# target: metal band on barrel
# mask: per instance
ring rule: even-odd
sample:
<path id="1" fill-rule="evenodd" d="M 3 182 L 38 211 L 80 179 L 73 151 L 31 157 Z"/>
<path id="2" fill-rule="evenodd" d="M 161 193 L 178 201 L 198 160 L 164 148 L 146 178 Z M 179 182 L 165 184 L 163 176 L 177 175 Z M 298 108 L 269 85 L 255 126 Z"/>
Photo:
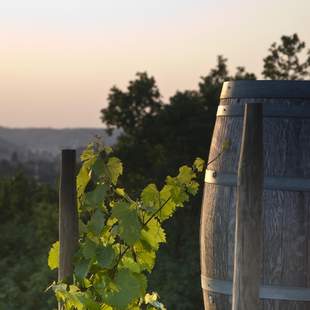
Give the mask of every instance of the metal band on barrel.
<path id="1" fill-rule="evenodd" d="M 264 178 L 264 189 L 271 190 L 295 191 L 310 191 L 310 178 L 302 178 L 280 177 L 268 177 L 268 176 Z M 237 174 L 230 174 L 220 173 L 216 171 L 207 169 L 205 175 L 205 182 L 211 184 L 221 185 L 226 186 L 237 186 Z"/>
<path id="2" fill-rule="evenodd" d="M 287 300 L 292 301 L 310 301 L 310 288 L 297 287 L 277 286 L 261 286 L 259 295 L 261 299 Z M 201 284 L 203 289 L 210 292 L 222 294 L 227 295 L 232 295 L 232 281 L 228 281 L 208 278 L 208 277 L 201 275 Z"/>
<path id="3" fill-rule="evenodd" d="M 263 116 L 273 118 L 310 118 L 310 106 L 295 106 L 273 105 L 263 105 Z M 244 113 L 244 105 L 219 105 L 217 111 L 217 117 L 243 117 Z"/>
<path id="4" fill-rule="evenodd" d="M 296 99 L 303 99 L 310 100 L 310 81 L 287 81 L 283 80 L 279 81 L 243 80 L 238 81 L 228 81 L 223 83 L 220 99 L 237 98 L 274 98 L 289 99 L 287 98 Z"/>

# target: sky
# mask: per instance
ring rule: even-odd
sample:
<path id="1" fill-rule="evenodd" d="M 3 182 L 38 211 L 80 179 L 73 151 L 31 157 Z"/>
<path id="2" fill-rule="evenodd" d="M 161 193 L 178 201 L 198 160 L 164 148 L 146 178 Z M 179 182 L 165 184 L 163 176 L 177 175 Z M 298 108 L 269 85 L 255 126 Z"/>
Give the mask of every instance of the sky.
<path id="1" fill-rule="evenodd" d="M 107 97 L 110 89 L 114 84 L 125 90 L 129 80 L 134 79 L 137 71 L 146 71 L 155 78 L 165 101 L 178 90 L 196 89 L 201 76 L 205 76 L 216 64 L 216 57 L 221 54 L 228 58 L 228 67 L 233 74 L 236 66 L 242 65 L 259 76 L 263 66 L 262 58 L 266 56 L 269 46 L 283 35 L 290 35 L 296 32 L 310 49 L 310 0 L 131 0 L 0 0 L 0 126 L 17 127 L 101 127 L 100 110 L 107 105 Z"/>

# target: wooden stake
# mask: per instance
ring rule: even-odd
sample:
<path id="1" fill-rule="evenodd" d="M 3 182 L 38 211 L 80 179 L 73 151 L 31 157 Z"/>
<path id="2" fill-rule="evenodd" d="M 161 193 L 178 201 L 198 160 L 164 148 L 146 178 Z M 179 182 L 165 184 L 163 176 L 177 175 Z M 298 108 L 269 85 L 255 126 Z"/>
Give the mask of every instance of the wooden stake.
<path id="1" fill-rule="evenodd" d="M 261 265 L 262 223 L 262 204 L 263 182 L 264 169 L 263 168 L 263 147 L 262 104 L 246 104 L 244 116 L 242 140 L 238 171 L 237 203 L 236 212 L 235 249 L 232 310 L 260 310 L 259 292 Z"/>
<path id="2" fill-rule="evenodd" d="M 60 187 L 59 194 L 59 234 L 60 248 L 59 259 L 58 280 L 66 280 L 68 283 L 72 281 L 73 267 L 73 256 L 76 250 L 78 243 L 78 235 L 79 237 L 78 228 L 77 201 L 76 196 L 76 154 L 75 150 L 62 150 L 61 165 Z M 59 309 L 61 309 L 61 305 L 59 305 Z"/>

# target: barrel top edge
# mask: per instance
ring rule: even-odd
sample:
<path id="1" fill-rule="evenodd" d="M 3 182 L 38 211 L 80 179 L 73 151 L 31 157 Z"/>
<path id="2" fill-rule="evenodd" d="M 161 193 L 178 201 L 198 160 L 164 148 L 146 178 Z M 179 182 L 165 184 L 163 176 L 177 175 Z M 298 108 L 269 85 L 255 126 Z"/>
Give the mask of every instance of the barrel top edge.
<path id="1" fill-rule="evenodd" d="M 293 81 L 283 80 L 279 81 L 269 80 L 241 80 L 237 81 L 228 81 L 223 83 L 220 99 L 237 98 L 283 98 L 306 99 L 310 99 L 310 80 L 304 81 Z"/>

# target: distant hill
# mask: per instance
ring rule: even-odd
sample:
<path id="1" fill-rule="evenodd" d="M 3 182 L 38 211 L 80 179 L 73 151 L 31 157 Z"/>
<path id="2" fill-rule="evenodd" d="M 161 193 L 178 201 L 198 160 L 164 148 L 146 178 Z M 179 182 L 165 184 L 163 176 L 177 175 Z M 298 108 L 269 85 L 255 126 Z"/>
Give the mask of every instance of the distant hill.
<path id="1" fill-rule="evenodd" d="M 109 137 L 104 128 L 78 128 L 62 129 L 40 128 L 12 128 L 0 127 L 0 159 L 9 159 L 13 153 L 17 153 L 19 159 L 26 160 L 37 157 L 43 159 L 52 159 L 58 156 L 61 149 L 70 148 L 79 149 L 84 147 L 97 136 L 103 137 L 103 139 L 107 145 L 113 145 L 116 141 L 120 131 Z"/>
<path id="2" fill-rule="evenodd" d="M 12 153 L 17 152 L 19 152 L 19 150 L 18 146 L 14 145 L 14 144 L 7 141 L 0 136 L 0 159 L 5 158 L 11 157 Z"/>

